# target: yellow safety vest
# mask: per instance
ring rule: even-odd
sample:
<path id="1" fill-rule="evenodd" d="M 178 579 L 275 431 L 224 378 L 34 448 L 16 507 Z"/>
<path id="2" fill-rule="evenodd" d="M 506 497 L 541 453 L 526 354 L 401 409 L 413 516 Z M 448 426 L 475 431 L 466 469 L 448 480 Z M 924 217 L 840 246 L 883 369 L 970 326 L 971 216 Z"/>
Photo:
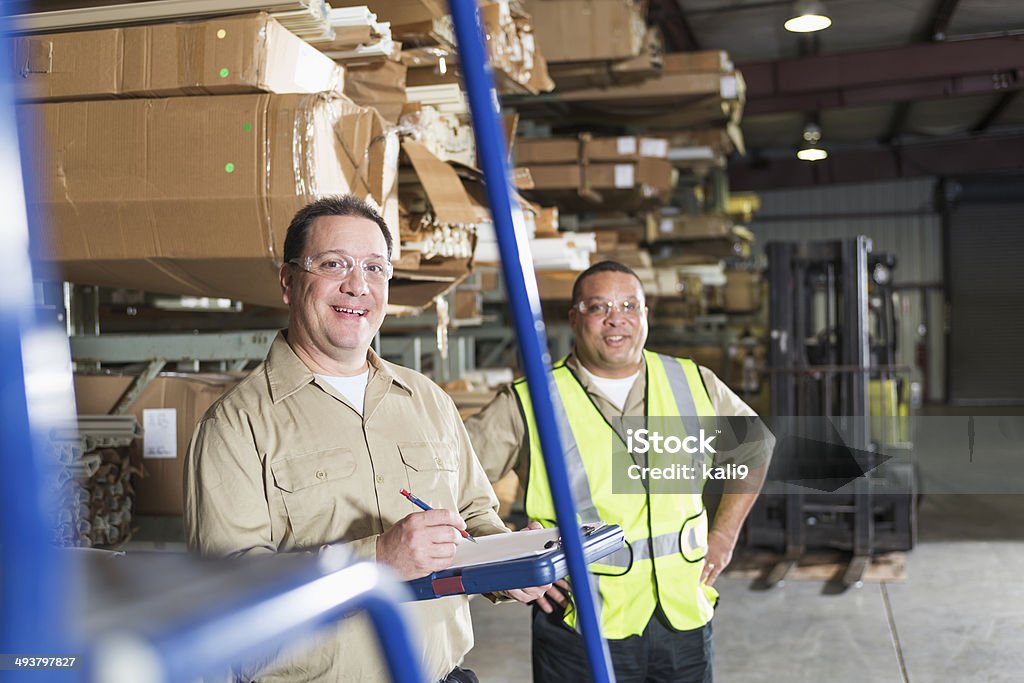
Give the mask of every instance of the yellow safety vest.
<path id="1" fill-rule="evenodd" d="M 701 497 L 703 478 L 696 479 L 689 493 L 651 493 L 637 483 L 637 493 L 612 493 L 612 443 L 621 439 L 604 418 L 583 387 L 563 361 L 552 370 L 559 395 L 552 398 L 563 441 L 563 451 L 581 522 L 601 521 L 622 526 L 626 540 L 626 547 L 590 566 L 592 583 L 597 590 L 602 630 L 606 638 L 621 639 L 642 633 L 658 605 L 674 628 L 682 631 L 700 628 L 711 620 L 719 593 L 699 581 L 707 546 L 708 521 Z M 679 417 L 688 434 L 697 434 L 697 416 L 714 417 L 714 409 L 694 361 L 645 351 L 647 379 L 646 416 Z M 529 476 L 526 485 L 526 512 L 529 518 L 555 527 L 555 512 L 526 382 L 520 379 L 513 385 L 525 417 L 530 444 Z M 577 613 L 571 607 L 566 610 L 565 623 L 575 629 Z"/>

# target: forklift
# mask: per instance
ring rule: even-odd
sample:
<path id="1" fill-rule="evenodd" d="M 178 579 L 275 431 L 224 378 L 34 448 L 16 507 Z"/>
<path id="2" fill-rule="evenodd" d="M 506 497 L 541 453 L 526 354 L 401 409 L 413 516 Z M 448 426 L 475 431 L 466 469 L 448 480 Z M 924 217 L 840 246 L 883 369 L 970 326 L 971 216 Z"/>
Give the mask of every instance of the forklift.
<path id="1" fill-rule="evenodd" d="M 766 246 L 770 292 L 770 340 L 767 371 L 770 381 L 771 424 L 776 433 L 798 435 L 779 439 L 768 477 L 770 483 L 752 510 L 746 525 L 747 545 L 782 551 L 783 557 L 761 580 L 768 588 L 782 581 L 808 549 L 839 549 L 853 555 L 841 578 L 841 586 L 859 585 L 872 554 L 912 549 L 916 538 L 916 477 L 910 462 L 892 461 L 884 454 L 907 448 L 906 423 L 907 370 L 896 365 L 897 331 L 892 283 L 895 256 L 888 254 L 873 255 L 869 237 L 833 241 L 770 242 Z M 807 482 L 844 482 L 831 486 Z"/>

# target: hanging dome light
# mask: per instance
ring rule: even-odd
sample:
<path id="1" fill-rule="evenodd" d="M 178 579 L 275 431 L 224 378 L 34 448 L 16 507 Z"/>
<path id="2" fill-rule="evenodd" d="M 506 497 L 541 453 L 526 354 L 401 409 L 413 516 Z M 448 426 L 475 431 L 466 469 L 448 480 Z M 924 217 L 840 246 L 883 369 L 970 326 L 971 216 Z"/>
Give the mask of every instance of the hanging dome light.
<path id="1" fill-rule="evenodd" d="M 823 160 L 828 157 L 828 152 L 820 144 L 822 136 L 821 127 L 816 123 L 811 122 L 805 125 L 802 136 L 803 141 L 800 148 L 797 152 L 797 158 L 801 160 L 813 162 Z"/>
<path id="2" fill-rule="evenodd" d="M 789 31 L 799 33 L 808 33 L 823 30 L 831 26 L 832 21 L 827 14 L 823 2 L 819 0 L 795 0 L 791 16 L 784 24 L 784 28 Z"/>

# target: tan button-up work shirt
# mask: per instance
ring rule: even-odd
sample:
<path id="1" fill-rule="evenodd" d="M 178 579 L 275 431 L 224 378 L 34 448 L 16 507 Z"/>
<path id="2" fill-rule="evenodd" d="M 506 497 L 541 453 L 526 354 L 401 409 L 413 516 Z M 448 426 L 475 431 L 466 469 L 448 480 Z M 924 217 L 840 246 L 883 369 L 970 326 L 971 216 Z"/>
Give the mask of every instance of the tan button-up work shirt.
<path id="1" fill-rule="evenodd" d="M 530 448 L 526 427 L 514 390 L 508 385 L 482 411 L 467 419 L 466 426 L 477 454 L 491 482 L 496 481 L 513 469 L 523 484 L 527 482 Z M 584 389 L 610 425 L 616 418 L 645 415 L 646 375 L 646 361 L 642 360 L 639 376 L 633 384 L 621 411 L 608 399 L 584 371 L 576 355 L 572 352 L 566 360 L 566 365 L 580 381 Z M 699 369 L 716 415 L 723 417 L 753 417 L 757 414 L 710 370 L 700 365 Z M 766 464 L 772 446 L 759 443 L 745 449 L 739 449 L 731 453 L 733 462 L 748 462 L 752 466 Z"/>
<path id="2" fill-rule="evenodd" d="M 474 536 L 507 532 L 497 514 L 497 500 L 473 452 L 468 435 L 450 398 L 426 377 L 368 354 L 370 370 L 362 415 L 308 369 L 279 334 L 264 362 L 209 410 L 197 428 L 185 464 L 185 526 L 189 547 L 207 556 L 234 556 L 319 549 L 324 544 L 344 543 L 360 558 L 374 560 L 377 536 L 417 509 L 398 492 L 406 488 L 434 507 L 457 510 Z M 282 655 L 256 677 L 261 681 L 370 681 L 386 679 L 386 667 L 366 619 L 358 616 L 344 621 L 312 647 Z M 474 644 L 467 597 L 461 596 L 407 604 L 403 609 L 422 642 L 424 670 L 434 680 L 440 679 L 459 663 Z"/>

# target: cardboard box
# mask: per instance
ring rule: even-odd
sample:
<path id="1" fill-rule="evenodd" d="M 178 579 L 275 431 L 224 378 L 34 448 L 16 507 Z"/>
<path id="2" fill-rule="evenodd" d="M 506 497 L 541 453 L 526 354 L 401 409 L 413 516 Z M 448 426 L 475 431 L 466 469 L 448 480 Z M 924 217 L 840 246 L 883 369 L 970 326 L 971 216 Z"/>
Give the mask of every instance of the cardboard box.
<path id="1" fill-rule="evenodd" d="M 672 73 L 683 73 L 706 72 L 717 73 L 730 72 L 734 70 L 734 66 L 727 52 L 716 50 L 708 51 L 684 52 L 673 52 L 665 53 L 662 58 L 662 66 L 663 72 Z"/>
<path id="2" fill-rule="evenodd" d="M 675 176 L 672 164 L 663 159 L 652 159 L 644 157 L 635 162 L 622 164 L 606 164 L 592 163 L 587 168 L 587 179 L 593 189 L 631 189 L 635 187 L 642 189 L 650 188 L 658 193 L 671 189 L 675 184 Z"/>
<path id="3" fill-rule="evenodd" d="M 24 129 L 36 133 L 34 174 L 26 177 L 34 226 L 33 259 L 52 265 L 60 277 L 73 282 L 184 295 L 225 297 L 262 305 L 282 307 L 278 273 L 286 229 L 295 212 L 316 197 L 351 192 L 372 198 L 372 188 L 385 187 L 384 174 L 397 163 L 397 142 L 365 147 L 374 136 L 374 115 L 344 98 L 303 95 L 236 95 L 215 97 L 120 100 L 35 104 L 17 108 Z M 381 173 L 381 181 L 366 180 L 369 173 Z"/>
<path id="4" fill-rule="evenodd" d="M 534 28 L 541 52 L 549 63 L 580 61 L 625 59 L 637 56 L 642 49 L 646 27 L 640 6 L 631 0 L 530 0 L 524 4 L 526 11 L 532 16 Z"/>
<path id="5" fill-rule="evenodd" d="M 584 142 L 585 156 L 589 161 L 636 161 L 642 158 L 656 158 L 665 159 L 668 155 L 668 141 L 660 138 L 629 136 L 619 136 L 617 137 L 595 137 Z"/>
<path id="6" fill-rule="evenodd" d="M 654 158 L 642 158 L 635 162 L 621 163 L 591 163 L 587 165 L 567 164 L 557 164 L 529 166 L 535 189 L 576 190 L 588 188 L 598 190 L 628 190 L 636 188 L 650 188 L 656 192 L 667 191 L 673 187 L 675 180 L 672 166 L 668 161 Z"/>
<path id="7" fill-rule="evenodd" d="M 644 157 L 665 159 L 668 155 L 668 141 L 660 138 L 629 136 L 605 137 L 594 137 L 584 135 L 579 138 L 518 138 L 515 143 L 515 154 L 516 162 L 521 165 L 528 165 L 554 163 L 574 163 L 580 161 L 603 162 L 618 162 L 637 161 Z"/>
<path id="8" fill-rule="evenodd" d="M 730 313 L 747 313 L 755 311 L 761 307 L 762 299 L 762 278 L 760 272 L 738 271 L 726 271 L 727 282 L 724 288 L 723 310 Z"/>
<path id="9" fill-rule="evenodd" d="M 428 21 L 442 17 L 449 13 L 446 0 L 366 0 L 365 2 L 353 3 L 346 2 L 341 5 L 356 4 L 362 4 L 368 6 L 369 10 L 377 15 L 378 21 L 384 21 L 391 22 L 392 26 Z"/>
<path id="10" fill-rule="evenodd" d="M 136 495 L 135 510 L 137 514 L 162 515 L 181 515 L 183 511 L 183 470 L 184 458 L 195 428 L 207 409 L 241 379 L 235 376 L 198 374 L 193 377 L 160 376 L 150 382 L 128 410 L 145 428 L 147 411 L 162 409 L 172 411 L 158 416 L 151 414 L 150 442 L 145 434 L 133 444 L 133 461 L 140 463 L 144 474 L 134 485 Z M 74 380 L 77 410 L 82 415 L 108 414 L 135 378 L 128 376 L 97 376 L 75 375 Z M 153 447 L 163 434 L 167 435 L 162 448 Z M 153 426 L 158 420 L 166 426 L 167 432 Z M 158 452 L 163 457 L 149 457 Z"/>
<path id="11" fill-rule="evenodd" d="M 583 188 L 583 180 L 582 167 L 574 163 L 567 164 L 554 164 L 530 166 L 528 170 L 533 182 L 533 188 L 539 190 L 574 190 Z"/>
<path id="12" fill-rule="evenodd" d="M 343 69 L 264 12 L 253 15 L 218 18 L 199 22 L 165 24 L 19 37 L 8 40 L 18 81 L 24 86 L 18 95 L 29 102 L 114 97 L 145 97 L 262 92 L 279 93 L 314 93 L 342 89 Z"/>
<path id="13" fill-rule="evenodd" d="M 539 297 L 544 301 L 571 301 L 573 285 L 579 273 L 578 271 L 537 271 L 536 273 Z"/>
<path id="14" fill-rule="evenodd" d="M 406 83 L 407 67 L 402 63 L 386 60 L 372 64 L 349 67 L 345 77 L 344 94 L 360 105 L 375 108 L 389 123 L 397 123 L 406 102 Z"/>
<path id="15" fill-rule="evenodd" d="M 453 319 L 457 321 L 467 321 L 481 318 L 482 312 L 482 296 L 480 290 L 471 290 L 455 289 L 454 314 Z"/>
<path id="16" fill-rule="evenodd" d="M 580 142 L 575 138 L 516 138 L 513 147 L 516 163 L 522 166 L 535 164 L 558 163 L 574 163 L 581 159 Z"/>
<path id="17" fill-rule="evenodd" d="M 732 234 L 733 222 L 730 216 L 713 214 L 664 216 L 650 226 L 657 230 L 648 235 L 648 241 L 653 242 L 660 240 L 698 240 L 718 238 L 729 238 Z"/>

